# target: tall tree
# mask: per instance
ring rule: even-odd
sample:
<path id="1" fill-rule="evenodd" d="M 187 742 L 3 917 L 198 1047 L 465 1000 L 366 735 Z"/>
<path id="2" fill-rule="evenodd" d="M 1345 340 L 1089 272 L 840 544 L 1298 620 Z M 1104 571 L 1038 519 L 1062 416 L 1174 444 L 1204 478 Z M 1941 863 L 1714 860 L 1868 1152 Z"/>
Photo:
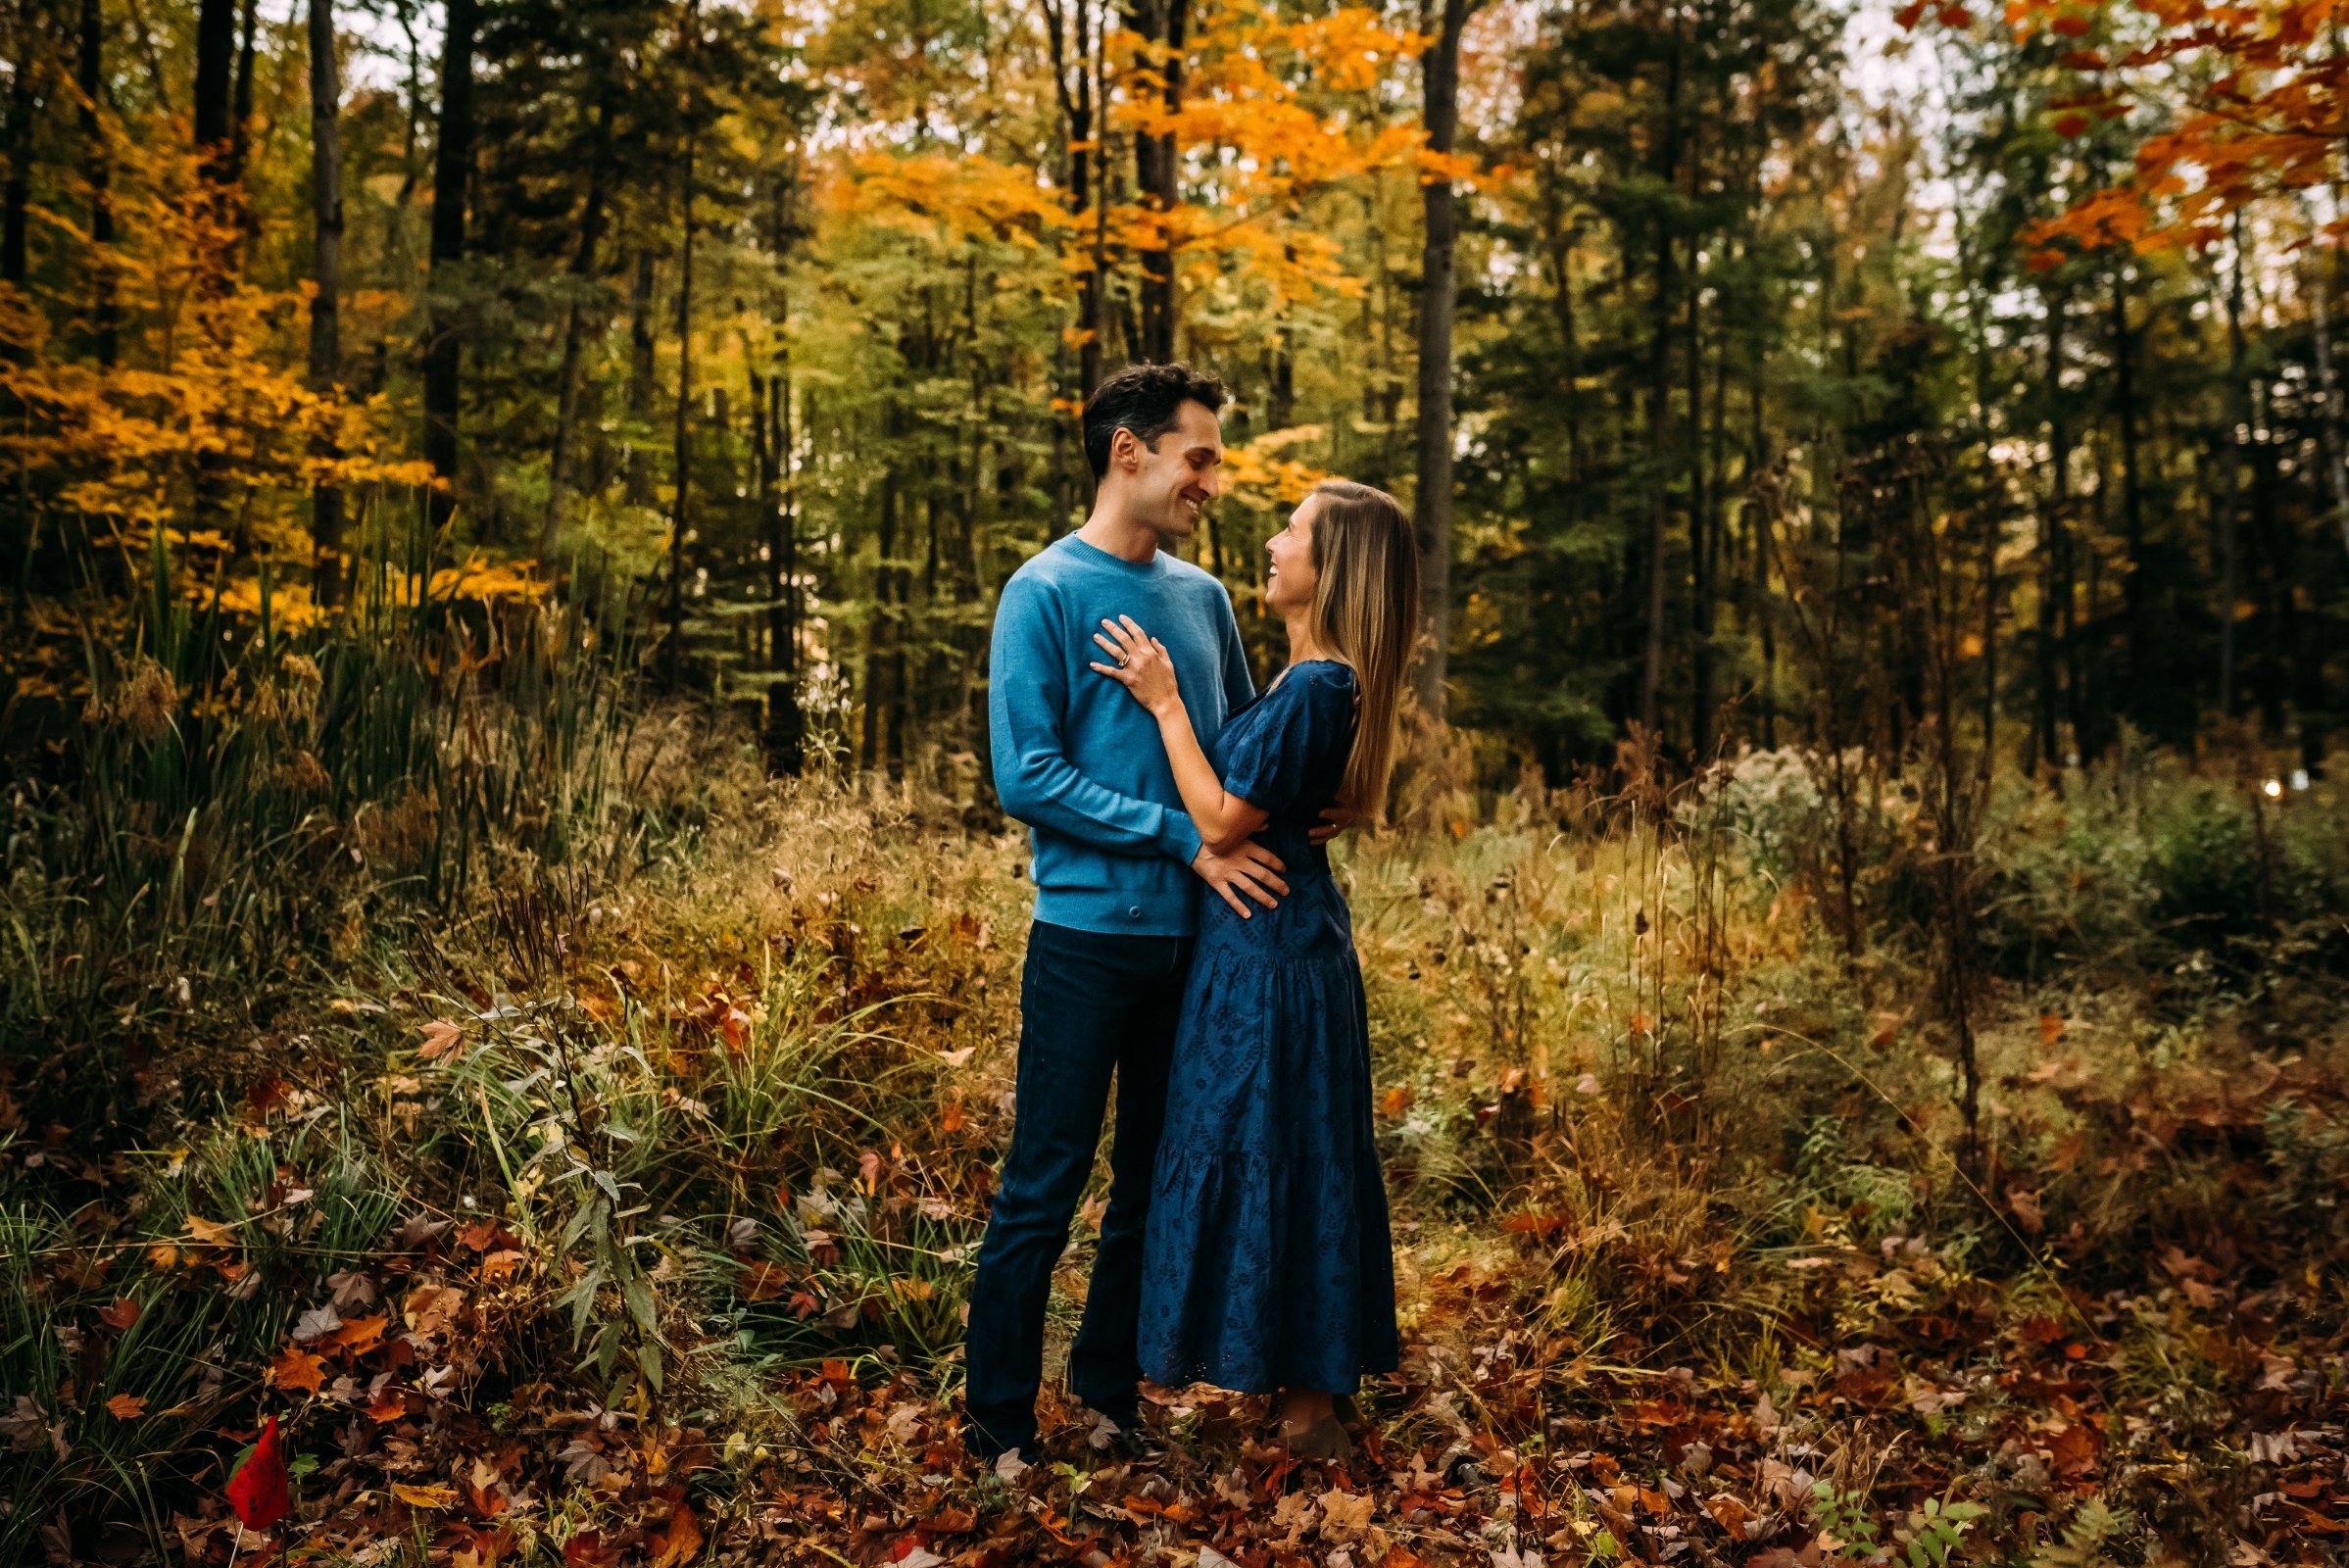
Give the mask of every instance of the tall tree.
<path id="1" fill-rule="evenodd" d="M 5 100 L 1 100 L 0 154 L 6 158 L 6 176 L 0 184 L 0 284 L 24 287 L 28 267 L 28 225 L 35 124 L 40 103 L 40 82 L 47 51 L 43 47 L 50 10 L 35 0 L 13 0 L 8 13 L 8 80 Z"/>
<path id="2" fill-rule="evenodd" d="M 1672 328 L 1677 310 L 1676 243 L 1668 207 L 1680 160 L 1686 20 L 1682 7 L 1674 5 L 1659 123 L 1654 135 L 1656 209 L 1653 227 L 1652 317 L 1647 365 L 1648 522 L 1644 559 L 1646 577 L 1645 621 L 1639 689 L 1639 721 L 1650 736 L 1661 736 L 1660 695 L 1665 650 L 1666 588 L 1668 583 L 1673 424 L 1671 415 Z"/>
<path id="3" fill-rule="evenodd" d="M 672 689 L 680 682 L 683 639 L 683 577 L 690 535 L 692 475 L 690 440 L 693 360 L 692 321 L 696 229 L 696 156 L 701 120 L 694 98 L 698 84 L 692 71 L 701 46 L 699 0 L 686 0 L 681 53 L 685 54 L 683 134 L 680 167 L 681 250 L 677 310 L 679 367 L 673 424 L 673 499 L 668 595 L 668 640 L 665 652 L 666 674 Z"/>
<path id="4" fill-rule="evenodd" d="M 1458 232 L 1456 194 L 1447 165 L 1457 146 L 1460 42 L 1474 0 L 1437 0 L 1442 15 L 1422 61 L 1422 118 L 1428 151 L 1439 164 L 1423 180 L 1423 240 L 1417 378 L 1416 481 L 1413 521 L 1420 567 L 1422 633 L 1427 640 L 1416 668 L 1414 686 L 1422 711 L 1432 723 L 1444 722 L 1450 629 L 1450 576 L 1453 525 L 1453 334 L 1457 296 L 1455 254 Z"/>
<path id="5" fill-rule="evenodd" d="M 330 396 L 340 376 L 340 336 L 339 321 L 344 223 L 341 172 L 340 79 L 332 0 L 308 0 L 308 32 L 312 135 L 312 189 L 314 239 L 314 278 L 309 340 L 309 378 L 314 391 Z M 321 481 L 313 496 L 312 533 L 316 594 L 321 604 L 336 603 L 343 578 L 339 558 L 343 524 L 343 494 L 338 484 Z M 321 442 L 321 457 L 339 457 L 331 442 Z"/>
<path id="6" fill-rule="evenodd" d="M 1189 0 L 1143 0 L 1129 18 L 1145 40 L 1155 70 L 1141 73 L 1140 85 L 1145 95 L 1154 92 L 1168 127 L 1161 131 L 1138 130 L 1134 136 L 1137 181 L 1152 222 L 1149 241 L 1141 251 L 1141 358 L 1155 363 L 1170 363 L 1176 355 L 1177 289 L 1175 273 L 1176 247 L 1171 225 L 1179 198 L 1180 152 L 1173 123 L 1181 109 Z"/>
<path id="7" fill-rule="evenodd" d="M 77 74 L 77 123 L 83 142 L 84 168 L 90 202 L 89 233 L 93 253 L 91 272 L 91 326 L 93 359 L 102 369 L 114 368 L 120 355 L 118 260 L 115 255 L 115 219 L 112 186 L 112 166 L 101 110 L 105 91 L 104 44 L 105 28 L 100 0 L 81 0 Z"/>
<path id="8" fill-rule="evenodd" d="M 548 503 L 539 544 L 541 558 L 551 558 L 562 542 L 573 491 L 579 416 L 584 386 L 584 362 L 589 332 L 590 302 L 586 295 L 595 278 L 605 220 L 613 113 L 611 95 L 599 96 L 589 156 L 586 194 L 568 274 L 557 397 L 556 424 L 550 456 Z"/>
<path id="9" fill-rule="evenodd" d="M 479 20 L 478 0 L 449 0 L 445 17 L 430 235 L 430 294 L 423 350 L 423 453 L 435 479 L 428 512 L 435 529 L 445 525 L 456 508 L 460 446 L 463 338 L 458 276 L 465 252 L 466 207 L 473 157 L 474 50 Z"/>

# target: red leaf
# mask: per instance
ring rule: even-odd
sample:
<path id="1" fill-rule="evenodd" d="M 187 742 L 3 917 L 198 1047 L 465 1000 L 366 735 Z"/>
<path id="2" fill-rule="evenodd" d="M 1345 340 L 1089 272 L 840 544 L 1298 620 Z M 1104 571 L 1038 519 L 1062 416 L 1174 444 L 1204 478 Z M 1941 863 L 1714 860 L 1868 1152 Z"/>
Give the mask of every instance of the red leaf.
<path id="1" fill-rule="evenodd" d="M 277 1416 L 270 1415 L 250 1454 L 229 1479 L 225 1495 L 242 1523 L 249 1529 L 268 1529 L 283 1519 L 290 1509 L 289 1477 L 280 1443 Z"/>
<path id="2" fill-rule="evenodd" d="M 2091 30 L 2092 23 L 2088 16 L 2074 13 L 2057 16 L 2050 24 L 2052 30 L 2064 37 L 2082 37 Z"/>
<path id="3" fill-rule="evenodd" d="M 2056 116 L 2052 125 L 2058 135 L 2068 138 L 2077 137 L 2086 130 L 2090 122 L 2087 115 L 2075 111 Z"/>
<path id="4" fill-rule="evenodd" d="M 102 1322 L 119 1331 L 126 1331 L 134 1325 L 140 1315 L 141 1309 L 138 1301 L 128 1298 L 121 1298 L 99 1312 L 98 1316 Z"/>
<path id="5" fill-rule="evenodd" d="M 608 1568 L 617 1561 L 617 1544 L 605 1544 L 600 1532 L 584 1531 L 573 1535 L 563 1544 L 563 1560 L 568 1568 Z"/>

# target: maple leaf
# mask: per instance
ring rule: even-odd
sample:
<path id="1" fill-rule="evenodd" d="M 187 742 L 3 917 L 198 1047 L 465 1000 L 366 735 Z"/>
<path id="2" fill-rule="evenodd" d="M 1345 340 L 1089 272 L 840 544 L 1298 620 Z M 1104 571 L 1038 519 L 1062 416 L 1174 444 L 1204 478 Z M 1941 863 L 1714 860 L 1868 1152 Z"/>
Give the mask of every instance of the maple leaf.
<path id="1" fill-rule="evenodd" d="M 267 1530 L 285 1517 L 290 1508 L 289 1474 L 280 1443 L 278 1418 L 271 1414 L 249 1454 L 229 1478 L 225 1494 L 240 1522 L 248 1529 Z"/>
<path id="2" fill-rule="evenodd" d="M 434 1509 L 454 1506 L 460 1500 L 456 1487 L 443 1485 L 417 1485 L 403 1483 L 394 1483 L 391 1488 L 392 1494 L 397 1499 L 416 1507 Z"/>
<path id="3" fill-rule="evenodd" d="M 418 1057 L 425 1060 L 435 1060 L 457 1050 L 464 1042 L 464 1033 L 461 1026 L 449 1021 L 436 1019 L 421 1026 L 423 1040 L 417 1049 Z"/>
<path id="4" fill-rule="evenodd" d="M 125 1420 L 137 1419 L 146 1413 L 146 1401 L 143 1396 L 124 1393 L 113 1396 L 106 1402 L 106 1408 L 119 1419 Z"/>
<path id="5" fill-rule="evenodd" d="M 273 1387 L 317 1394 L 322 1389 L 325 1364 L 321 1356 L 290 1344 L 270 1360 L 268 1378 Z"/>
<path id="6" fill-rule="evenodd" d="M 127 1331 L 135 1324 L 141 1313 L 140 1303 L 130 1298 L 120 1298 L 98 1313 L 100 1320 L 108 1326 L 120 1331 Z"/>
<path id="7" fill-rule="evenodd" d="M 331 1303 L 305 1310 L 298 1318 L 292 1337 L 296 1342 L 305 1344 L 317 1341 L 340 1329 L 343 1321 Z"/>

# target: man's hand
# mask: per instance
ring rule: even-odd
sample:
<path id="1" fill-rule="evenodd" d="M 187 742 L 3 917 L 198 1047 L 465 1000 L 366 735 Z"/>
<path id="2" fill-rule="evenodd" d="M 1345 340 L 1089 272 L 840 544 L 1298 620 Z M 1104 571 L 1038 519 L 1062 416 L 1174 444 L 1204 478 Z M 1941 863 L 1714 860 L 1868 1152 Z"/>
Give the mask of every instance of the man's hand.
<path id="1" fill-rule="evenodd" d="M 1352 813 L 1340 807 L 1332 806 L 1321 812 L 1322 822 L 1309 830 L 1308 836 L 1311 843 L 1317 846 L 1325 845 L 1335 837 L 1354 825 L 1354 818 Z"/>
<path id="2" fill-rule="evenodd" d="M 1278 873 L 1284 868 L 1279 857 L 1251 840 L 1244 842 L 1226 857 L 1203 846 L 1192 862 L 1192 868 L 1245 920 L 1252 915 L 1242 895 L 1268 909 L 1278 906 L 1276 895 L 1285 897 L 1291 889 Z"/>

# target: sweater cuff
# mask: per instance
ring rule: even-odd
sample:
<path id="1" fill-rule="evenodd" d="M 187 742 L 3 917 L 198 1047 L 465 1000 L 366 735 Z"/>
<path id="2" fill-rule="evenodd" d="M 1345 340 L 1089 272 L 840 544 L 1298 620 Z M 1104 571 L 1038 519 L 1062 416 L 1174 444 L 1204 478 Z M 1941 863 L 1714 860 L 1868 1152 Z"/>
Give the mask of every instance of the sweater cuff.
<path id="1" fill-rule="evenodd" d="M 1202 846 L 1200 837 L 1188 811 L 1177 808 L 1163 808 L 1165 821 L 1159 836 L 1160 845 L 1166 854 L 1187 869 L 1196 859 Z"/>

